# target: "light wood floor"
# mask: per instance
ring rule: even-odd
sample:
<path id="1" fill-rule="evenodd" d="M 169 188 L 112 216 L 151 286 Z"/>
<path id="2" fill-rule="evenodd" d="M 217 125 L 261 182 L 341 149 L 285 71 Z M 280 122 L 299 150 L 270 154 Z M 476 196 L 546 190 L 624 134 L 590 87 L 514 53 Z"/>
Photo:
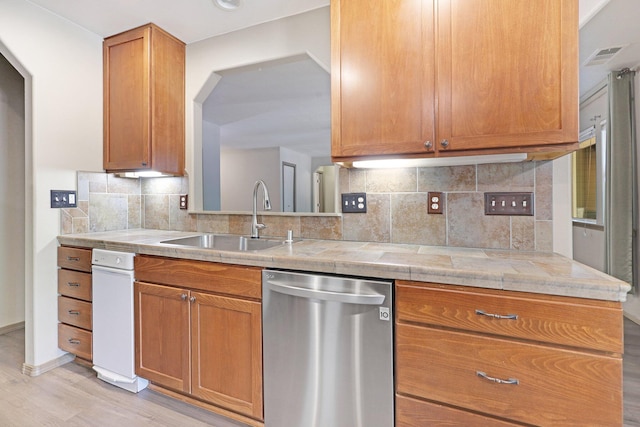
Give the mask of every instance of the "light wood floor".
<path id="1" fill-rule="evenodd" d="M 243 425 L 219 417 L 209 412 L 169 398 L 149 390 L 144 390 L 136 395 L 109 385 L 97 379 L 92 371 L 73 362 L 36 377 L 29 377 L 20 373 L 24 355 L 24 330 L 19 330 L 0 336 L 0 427 L 106 426 L 130 427 L 137 426 L 191 426 L 237 427 Z M 640 427 L 640 326 L 625 318 L 624 395 L 624 427 Z"/>
<path id="2" fill-rule="evenodd" d="M 24 360 L 24 329 L 0 336 L 0 426 L 5 427 L 67 426 L 72 427 L 100 426 L 113 427 L 155 426 L 180 427 L 236 427 L 245 425 L 218 416 L 202 409 L 183 403 L 146 389 L 136 395 L 98 380 L 92 370 L 72 362 L 33 378 L 21 373 L 21 367 Z"/>

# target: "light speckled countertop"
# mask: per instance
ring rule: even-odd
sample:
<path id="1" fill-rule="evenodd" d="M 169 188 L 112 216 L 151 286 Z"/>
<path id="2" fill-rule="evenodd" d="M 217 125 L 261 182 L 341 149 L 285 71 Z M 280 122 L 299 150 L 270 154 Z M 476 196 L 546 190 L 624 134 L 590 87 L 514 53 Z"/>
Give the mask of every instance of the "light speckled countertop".
<path id="1" fill-rule="evenodd" d="M 361 242 L 322 240 L 303 240 L 260 251 L 247 252 L 223 251 L 166 245 L 158 242 L 169 239 L 196 235 L 201 233 L 138 229 L 132 230 L 63 235 L 57 237 L 60 244 L 138 253 L 143 254 L 245 265 L 367 277 L 411 280 L 497 289 L 615 301 L 624 301 L 630 288 L 628 284 L 589 267 L 553 253 L 530 252 Z"/>

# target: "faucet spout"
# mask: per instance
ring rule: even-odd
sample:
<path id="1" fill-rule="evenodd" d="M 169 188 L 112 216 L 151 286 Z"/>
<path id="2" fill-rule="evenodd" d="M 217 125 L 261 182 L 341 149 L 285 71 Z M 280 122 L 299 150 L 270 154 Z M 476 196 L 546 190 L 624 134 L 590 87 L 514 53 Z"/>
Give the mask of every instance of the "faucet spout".
<path id="1" fill-rule="evenodd" d="M 251 238 L 259 238 L 259 230 L 265 228 L 265 225 L 257 222 L 257 196 L 258 190 L 262 185 L 263 191 L 263 204 L 264 210 L 271 210 L 271 205 L 268 192 L 268 188 L 263 180 L 257 180 L 254 186 L 253 193 L 253 208 L 252 213 L 251 234 Z"/>

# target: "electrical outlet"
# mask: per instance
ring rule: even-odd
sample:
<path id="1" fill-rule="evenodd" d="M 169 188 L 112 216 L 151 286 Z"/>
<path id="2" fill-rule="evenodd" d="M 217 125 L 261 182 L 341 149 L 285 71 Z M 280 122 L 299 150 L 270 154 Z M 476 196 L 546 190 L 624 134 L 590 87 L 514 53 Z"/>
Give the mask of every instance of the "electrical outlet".
<path id="1" fill-rule="evenodd" d="M 429 205 L 428 206 L 428 214 L 443 214 L 443 203 L 444 205 L 443 196 L 443 192 L 428 192 Z"/>
<path id="2" fill-rule="evenodd" d="M 68 190 L 50 190 L 50 204 L 51 208 L 72 208 L 77 207 L 77 195 L 76 191 Z"/>
<path id="3" fill-rule="evenodd" d="M 342 213 L 367 213 L 366 197 L 366 193 L 342 193 Z"/>
<path id="4" fill-rule="evenodd" d="M 181 210 L 185 210 L 188 209 L 188 195 L 180 195 L 179 198 L 179 207 Z"/>
<path id="5" fill-rule="evenodd" d="M 529 192 L 490 192 L 485 194 L 485 215 L 499 215 L 522 216 L 534 216 L 534 202 L 533 193 Z"/>

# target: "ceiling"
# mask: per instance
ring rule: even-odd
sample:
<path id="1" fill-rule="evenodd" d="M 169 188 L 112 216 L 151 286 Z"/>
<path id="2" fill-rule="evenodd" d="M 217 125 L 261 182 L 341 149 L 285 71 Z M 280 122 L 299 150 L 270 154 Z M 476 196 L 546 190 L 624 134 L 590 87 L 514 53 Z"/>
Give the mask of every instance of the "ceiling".
<path id="1" fill-rule="evenodd" d="M 605 79 L 609 71 L 621 69 L 627 67 L 632 69 L 640 65 L 640 26 L 638 22 L 638 0 L 580 0 L 581 10 L 581 17 L 589 12 L 588 6 L 595 6 L 597 13 L 581 26 L 579 55 L 580 61 L 580 92 L 581 96 L 596 86 Z M 596 51 L 615 46 L 626 46 L 607 62 L 600 65 L 588 66 L 584 65 L 588 58 Z"/>
<path id="2" fill-rule="evenodd" d="M 286 147 L 313 157 L 328 157 L 330 152 L 330 74 L 308 55 L 297 56 L 216 72 L 221 78 L 202 106 L 203 120 L 219 125 L 221 145 L 236 148 L 254 148 Z"/>
<path id="3" fill-rule="evenodd" d="M 212 0 L 27 0 L 65 18 L 104 38 L 150 22 L 156 24 L 184 42 L 188 44 L 218 35 L 311 10 L 328 5 L 330 0 L 243 0 L 243 5 L 235 11 L 225 11 L 215 5 Z"/>
<path id="4" fill-rule="evenodd" d="M 308 61 L 295 65 L 290 64 L 270 64 L 269 69 L 247 69 L 235 77 L 228 71 L 229 87 L 220 86 L 219 105 L 205 111 L 205 119 L 223 125 L 233 137 L 235 146 L 264 146 L 285 141 L 307 140 L 307 149 L 316 145 L 319 137 L 327 138 L 323 145 L 329 147 L 329 95 L 326 71 Z M 326 6 L 330 0 L 246 0 L 240 9 L 232 12 L 221 10 L 210 0 L 29 0 L 103 37 L 109 36 L 149 22 L 155 23 L 188 44 L 214 36 Z M 640 27 L 637 23 L 638 0 L 580 0 L 580 95 L 582 96 L 604 79 L 609 71 L 640 66 Z M 582 66 L 593 52 L 613 46 L 627 46 L 607 63 L 593 66 Z M 250 100 L 247 96 L 252 93 L 274 96 L 268 103 L 261 99 Z M 305 108 L 300 108 L 304 94 L 313 96 Z M 237 107 L 243 103 L 248 113 L 242 118 Z M 314 130 L 304 130 L 300 125 L 306 123 L 313 124 Z M 319 86 L 304 88 L 300 85 L 311 82 Z M 277 133 L 278 128 L 289 133 L 285 136 Z M 302 72 L 311 74 L 305 79 Z M 259 108 L 267 109 L 258 115 Z M 232 83 L 232 77 L 240 80 Z M 321 96 L 319 90 L 327 90 Z M 235 119 L 230 119 L 230 111 Z"/>

